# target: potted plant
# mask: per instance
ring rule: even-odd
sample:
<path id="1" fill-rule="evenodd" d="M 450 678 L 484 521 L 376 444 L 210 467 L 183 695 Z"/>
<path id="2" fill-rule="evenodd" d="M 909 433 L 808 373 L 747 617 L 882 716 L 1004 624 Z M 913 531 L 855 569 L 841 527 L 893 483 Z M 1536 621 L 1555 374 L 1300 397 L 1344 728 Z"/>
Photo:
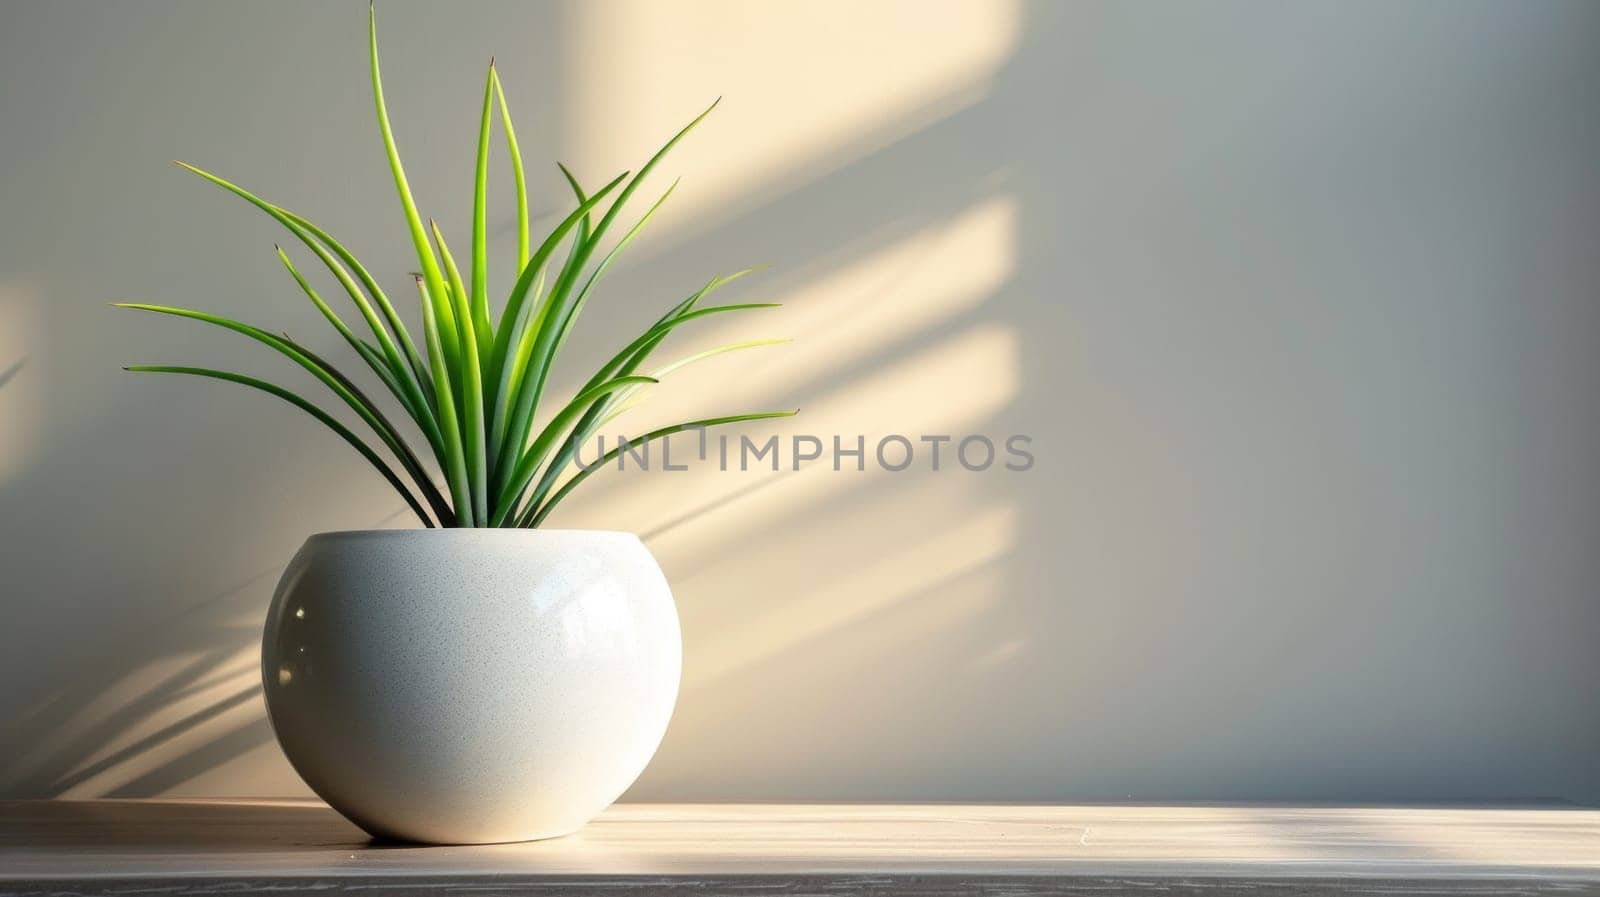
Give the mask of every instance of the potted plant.
<path id="1" fill-rule="evenodd" d="M 325 267 L 359 312 L 370 339 L 345 322 L 278 248 L 284 268 L 427 442 L 423 451 L 356 380 L 293 338 L 201 311 L 137 303 L 118 305 L 215 324 L 266 345 L 309 372 L 371 432 L 360 435 L 313 402 L 278 385 L 236 372 L 167 365 L 131 365 L 131 371 L 187 374 L 237 383 L 275 395 L 307 412 L 355 449 L 404 499 L 423 529 L 323 533 L 311 536 L 285 571 L 269 608 L 261 665 L 269 718 L 289 761 L 317 794 L 373 836 L 434 843 L 486 843 L 544 838 L 572 832 L 617 798 L 644 768 L 664 733 L 679 686 L 681 644 L 676 611 L 663 573 L 642 543 L 630 533 L 540 530 L 550 513 L 602 463 L 574 466 L 576 449 L 629 406 L 642 388 L 683 364 L 777 339 L 720 346 L 653 370 L 646 367 L 655 349 L 674 329 L 704 317 L 768 307 L 770 303 L 703 305 L 708 294 L 748 272 L 714 279 L 681 301 L 603 364 L 572 398 L 550 410 L 544 427 L 534 427 L 554 361 L 599 278 L 671 193 L 670 188 L 619 238 L 613 232 L 624 206 L 665 154 L 712 110 L 707 109 L 638 169 L 587 193 L 563 166 L 577 206 L 536 245 L 531 242 L 524 172 L 503 89 L 491 60 L 479 124 L 470 258 L 460 267 L 436 224 L 424 224 L 411 194 L 384 106 L 374 16 L 369 14 L 371 78 L 378 124 L 420 270 L 421 340 L 414 340 L 371 273 L 328 233 L 297 214 L 191 165 L 182 166 L 245 200 L 275 220 Z M 515 183 L 518 277 L 502 304 L 491 308 L 487 272 L 487 176 L 492 120 L 498 113 Z M 792 410 L 716 416 L 652 430 L 631 441 L 636 445 L 685 430 L 788 415 Z M 436 462 L 442 486 L 422 458 Z"/>

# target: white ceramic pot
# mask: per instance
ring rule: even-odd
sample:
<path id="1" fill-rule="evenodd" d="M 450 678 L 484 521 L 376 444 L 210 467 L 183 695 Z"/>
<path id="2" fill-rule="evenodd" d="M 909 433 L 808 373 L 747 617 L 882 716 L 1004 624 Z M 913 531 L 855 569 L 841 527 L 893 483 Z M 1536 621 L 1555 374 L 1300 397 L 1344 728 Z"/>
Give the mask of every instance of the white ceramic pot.
<path id="1" fill-rule="evenodd" d="M 496 529 L 329 532 L 311 537 L 291 562 L 272 601 L 263 643 L 264 690 L 272 728 L 294 768 L 320 797 L 373 836 L 431 843 L 491 843 L 547 838 L 573 832 L 610 804 L 638 777 L 660 743 L 675 702 L 681 670 L 681 639 L 675 606 L 660 567 L 635 535 L 615 532 Z"/>

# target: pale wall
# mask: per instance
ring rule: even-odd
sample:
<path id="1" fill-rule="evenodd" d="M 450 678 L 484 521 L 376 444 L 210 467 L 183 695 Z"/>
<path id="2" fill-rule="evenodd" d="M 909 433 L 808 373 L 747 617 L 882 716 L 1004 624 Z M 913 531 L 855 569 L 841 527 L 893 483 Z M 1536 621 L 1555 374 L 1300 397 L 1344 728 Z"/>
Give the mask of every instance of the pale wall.
<path id="1" fill-rule="evenodd" d="M 763 432 L 1031 434 L 1038 463 L 1030 472 L 597 476 L 559 524 L 639 529 L 674 580 L 688 642 L 685 687 L 672 728 L 636 799 L 1600 799 L 1600 593 L 1600 128 L 1600 6 L 1583 2 L 1065 4 L 445 4 L 384 0 L 379 9 L 392 113 L 420 200 L 464 248 L 482 65 L 498 55 L 544 214 L 566 208 L 554 158 L 596 183 L 633 164 L 717 94 L 725 104 L 664 168 L 684 186 L 596 298 L 568 361 L 593 361 L 710 274 L 770 263 L 729 298 L 789 302 L 770 318 L 712 324 L 676 344 L 683 351 L 732 334 L 796 336 L 793 347 L 730 357 L 663 389 L 646 418 L 796 404 L 803 417 Z M 254 683 L 258 629 L 276 574 L 308 532 L 399 524 L 398 504 L 343 446 L 287 407 L 219 385 L 121 374 L 134 360 L 224 364 L 309 385 L 259 349 L 216 331 L 107 309 L 122 297 L 216 309 L 340 348 L 276 265 L 272 222 L 166 162 L 182 157 L 236 178 L 344 236 L 396 295 L 407 295 L 408 248 L 382 160 L 365 78 L 365 3 L 0 3 L 0 370 L 23 363 L 0 389 L 1 795 L 302 794 L 271 740 Z M 495 253 L 508 252 L 509 203 L 494 207 Z"/>

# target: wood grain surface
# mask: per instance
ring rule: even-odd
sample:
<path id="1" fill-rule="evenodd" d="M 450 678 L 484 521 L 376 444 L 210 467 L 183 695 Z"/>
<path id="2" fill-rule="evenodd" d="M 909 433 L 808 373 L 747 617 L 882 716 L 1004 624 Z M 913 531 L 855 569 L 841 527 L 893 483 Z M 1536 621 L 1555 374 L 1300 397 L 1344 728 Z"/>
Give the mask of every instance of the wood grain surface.
<path id="1" fill-rule="evenodd" d="M 1574 808 L 1426 808 L 1242 806 L 712 805 L 640 804 L 615 806 L 575 836 L 543 842 L 485 846 L 429 847 L 374 842 L 322 804 L 290 801 L 27 801 L 0 803 L 0 894 L 273 893 L 303 890 L 408 894 L 449 892 L 500 893 L 958 894 L 1192 893 L 1269 895 L 1355 893 L 1600 893 L 1600 811 Z"/>

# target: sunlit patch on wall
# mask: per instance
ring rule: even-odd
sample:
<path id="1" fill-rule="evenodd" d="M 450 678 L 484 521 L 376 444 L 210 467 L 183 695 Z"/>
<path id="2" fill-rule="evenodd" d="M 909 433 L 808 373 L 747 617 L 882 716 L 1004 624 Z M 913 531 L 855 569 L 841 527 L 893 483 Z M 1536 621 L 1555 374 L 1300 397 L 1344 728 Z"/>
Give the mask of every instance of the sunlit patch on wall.
<path id="1" fill-rule="evenodd" d="M 1014 197 L 1003 195 L 985 200 L 948 219 L 926 226 L 852 264 L 830 272 L 780 297 L 786 307 L 774 315 L 784 334 L 794 336 L 795 343 L 783 351 L 781 359 L 770 355 L 762 360 L 762 385 L 774 389 L 799 385 L 877 353 L 908 343 L 923 333 L 979 308 L 1011 279 L 1017 267 L 1017 203 Z"/>
<path id="2" fill-rule="evenodd" d="M 914 15 L 898 4 L 856 4 L 845 17 L 834 6 L 794 4 L 777 15 L 766 5 L 721 0 L 690 5 L 626 2 L 575 6 L 571 46 L 607 46 L 607 53 L 575 55 L 567 61 L 573 94 L 564 128 L 574 142 L 564 150 L 607 169 L 627 167 L 640 148 L 654 145 L 711 98 L 727 95 L 716 129 L 717 152 L 699 159 L 694 196 L 686 196 L 673 214 L 716 208 L 752 191 L 782 189 L 791 176 L 810 177 L 850 162 L 982 100 L 987 80 L 1005 63 L 1018 43 L 1022 18 L 1020 4 L 1011 0 L 981 3 L 935 0 L 919 5 Z"/>

